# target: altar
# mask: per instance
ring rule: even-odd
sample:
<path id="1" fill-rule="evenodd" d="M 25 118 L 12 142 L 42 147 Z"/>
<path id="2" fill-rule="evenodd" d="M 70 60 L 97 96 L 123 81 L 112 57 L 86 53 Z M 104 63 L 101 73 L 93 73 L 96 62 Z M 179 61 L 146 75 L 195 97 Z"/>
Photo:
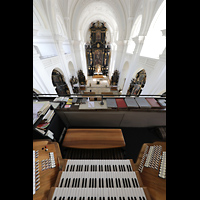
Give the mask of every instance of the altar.
<path id="1" fill-rule="evenodd" d="M 86 58 L 87 62 L 88 76 L 99 75 L 107 75 L 108 73 L 108 68 L 110 57 L 110 50 L 111 48 L 109 44 L 107 44 L 106 39 L 106 33 L 107 29 L 105 26 L 106 23 L 97 21 L 98 22 L 92 22 L 90 28 L 89 27 L 91 35 L 90 36 L 90 42 L 86 43 Z"/>

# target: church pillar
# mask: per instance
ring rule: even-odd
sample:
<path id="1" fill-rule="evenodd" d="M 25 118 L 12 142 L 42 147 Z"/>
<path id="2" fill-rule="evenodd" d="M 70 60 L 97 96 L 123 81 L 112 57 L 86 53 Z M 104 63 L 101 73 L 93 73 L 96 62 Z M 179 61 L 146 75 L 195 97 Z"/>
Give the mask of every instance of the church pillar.
<path id="1" fill-rule="evenodd" d="M 69 72 L 67 60 L 66 61 L 65 55 L 62 44 L 63 44 L 63 43 L 65 39 L 65 38 L 59 35 L 56 35 L 55 33 L 54 38 L 55 44 L 58 54 L 58 55 L 60 62 L 62 71 L 63 69 L 65 81 L 69 89 L 71 94 L 73 93 L 73 90 L 70 83 L 70 72 Z"/>
<path id="2" fill-rule="evenodd" d="M 145 86 L 141 94 L 156 94 L 156 95 L 162 92 L 166 91 L 166 47 L 160 55 L 159 54 L 159 59 L 156 64 L 154 68 L 154 69 L 149 76 L 150 77 L 147 77 Z M 164 37 L 166 37 L 166 28 L 165 30 L 161 30 Z"/>
<path id="3" fill-rule="evenodd" d="M 51 77 L 49 77 L 41 60 L 40 61 L 40 56 L 35 49 L 34 45 L 33 48 L 33 88 L 37 89 L 38 90 L 42 93 L 47 94 L 56 94 L 56 92 L 53 86 L 51 79 Z"/>
<path id="4" fill-rule="evenodd" d="M 76 62 L 77 66 L 77 70 L 79 70 L 81 69 L 83 72 L 86 78 L 87 76 L 87 72 L 86 59 L 86 55 L 84 47 L 84 42 L 83 42 L 80 40 L 73 40 L 73 47 L 76 60 L 77 64 Z M 75 72 L 77 73 L 79 71 Z"/>
<path id="5" fill-rule="evenodd" d="M 134 37 L 133 40 L 135 43 L 135 48 L 133 52 L 133 55 L 130 62 L 130 66 L 127 75 L 128 73 L 128 75 L 125 82 L 122 92 L 122 94 L 126 94 L 128 89 L 134 72 L 138 67 L 137 65 L 141 50 L 142 50 L 143 45 L 145 37 L 146 36 L 136 36 L 138 37 Z"/>
<path id="6" fill-rule="evenodd" d="M 119 68 L 119 73 L 120 71 L 118 85 L 121 90 L 123 85 L 124 80 L 122 74 L 123 74 L 123 70 L 122 72 L 124 66 L 126 53 L 127 48 L 128 44 L 128 40 L 124 40 L 123 51 L 121 58 L 121 60 Z"/>
<path id="7" fill-rule="evenodd" d="M 109 73 L 109 78 L 110 80 L 112 75 L 114 71 L 115 66 L 114 68 L 116 61 L 115 63 L 116 59 L 116 56 L 117 46 L 113 41 L 111 48 L 111 55 L 110 60 L 111 58 L 110 62 Z"/>

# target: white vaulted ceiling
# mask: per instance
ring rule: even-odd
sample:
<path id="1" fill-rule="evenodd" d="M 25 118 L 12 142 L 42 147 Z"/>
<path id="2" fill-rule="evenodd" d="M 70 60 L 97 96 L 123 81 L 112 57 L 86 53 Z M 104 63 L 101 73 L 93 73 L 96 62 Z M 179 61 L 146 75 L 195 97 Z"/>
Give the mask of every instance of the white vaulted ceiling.
<path id="1" fill-rule="evenodd" d="M 85 40 L 86 38 L 86 34 L 90 26 L 91 22 L 99 20 L 99 21 L 103 21 L 107 23 L 108 30 L 112 36 L 112 39 L 118 40 L 118 37 L 124 37 L 124 36 L 126 29 L 126 25 L 125 14 L 122 5 L 118 5 L 119 1 L 118 0 L 114 1 L 96 1 L 86 0 L 84 1 L 78 1 L 74 10 L 71 17 L 71 23 L 72 31 L 71 29 L 72 37 L 73 39 L 82 40 L 80 39 Z"/>

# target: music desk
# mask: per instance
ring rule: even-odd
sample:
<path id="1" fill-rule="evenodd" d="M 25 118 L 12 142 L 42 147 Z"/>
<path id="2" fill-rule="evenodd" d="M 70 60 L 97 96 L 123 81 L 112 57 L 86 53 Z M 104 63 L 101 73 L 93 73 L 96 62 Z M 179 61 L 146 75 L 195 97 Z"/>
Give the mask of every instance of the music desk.
<path id="1" fill-rule="evenodd" d="M 112 148 L 125 147 L 125 143 L 123 135 L 121 129 L 68 129 L 63 140 L 62 146 L 65 147 L 75 148 L 84 149 L 103 149 Z"/>

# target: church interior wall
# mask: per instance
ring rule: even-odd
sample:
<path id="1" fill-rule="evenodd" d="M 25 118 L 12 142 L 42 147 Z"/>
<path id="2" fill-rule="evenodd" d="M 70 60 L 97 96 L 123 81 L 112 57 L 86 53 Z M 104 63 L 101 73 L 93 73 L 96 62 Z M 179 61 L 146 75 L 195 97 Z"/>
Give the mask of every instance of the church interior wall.
<path id="1" fill-rule="evenodd" d="M 132 39 L 133 36 L 143 35 L 146 36 L 153 19 L 162 4 L 165 0 L 145 1 L 136 1 L 131 2 L 125 0 L 123 4 L 120 4 L 119 1 L 114 5 L 113 1 L 93 1 L 89 0 L 83 1 L 74 0 L 74 1 L 69 0 L 65 2 L 61 0 L 57 0 L 53 3 L 51 0 L 46 3 L 41 0 L 34 0 L 33 19 L 33 28 L 35 32 L 33 36 L 33 45 L 37 46 L 41 55 L 34 53 L 33 66 L 34 75 L 33 82 L 34 88 L 39 91 L 52 93 L 54 88 L 52 90 L 52 83 L 43 79 L 41 73 L 45 73 L 44 77 L 51 77 L 51 73 L 54 68 L 60 68 L 63 72 L 65 78 L 68 83 L 70 78 L 74 73 L 69 68 L 69 62 L 72 62 L 75 72 L 82 69 L 87 78 L 87 70 L 84 46 L 89 39 L 89 32 L 88 28 L 91 20 L 98 19 L 106 22 L 108 27 L 107 38 L 111 45 L 111 58 L 109 72 L 109 79 L 116 68 L 119 70 L 121 74 L 125 63 L 129 63 L 129 69 L 127 73 L 131 78 L 135 74 L 138 68 L 142 68 L 146 70 L 147 74 L 147 82 L 143 91 L 145 94 L 153 92 L 159 93 L 166 88 L 165 79 L 166 74 L 165 63 L 161 62 L 159 56 L 157 59 L 138 55 L 137 60 L 132 67 L 133 56 L 135 56 L 133 52 L 134 49 L 133 44 L 135 44 Z M 124 75 L 120 76 L 119 85 L 121 88 L 124 79 Z M 91 9 L 91 14 L 87 11 Z M 129 47 L 130 51 L 126 51 Z M 161 72 L 163 76 L 159 76 Z M 97 11 L 96 15 L 93 14 Z M 94 11 L 92 13 L 92 7 Z"/>

